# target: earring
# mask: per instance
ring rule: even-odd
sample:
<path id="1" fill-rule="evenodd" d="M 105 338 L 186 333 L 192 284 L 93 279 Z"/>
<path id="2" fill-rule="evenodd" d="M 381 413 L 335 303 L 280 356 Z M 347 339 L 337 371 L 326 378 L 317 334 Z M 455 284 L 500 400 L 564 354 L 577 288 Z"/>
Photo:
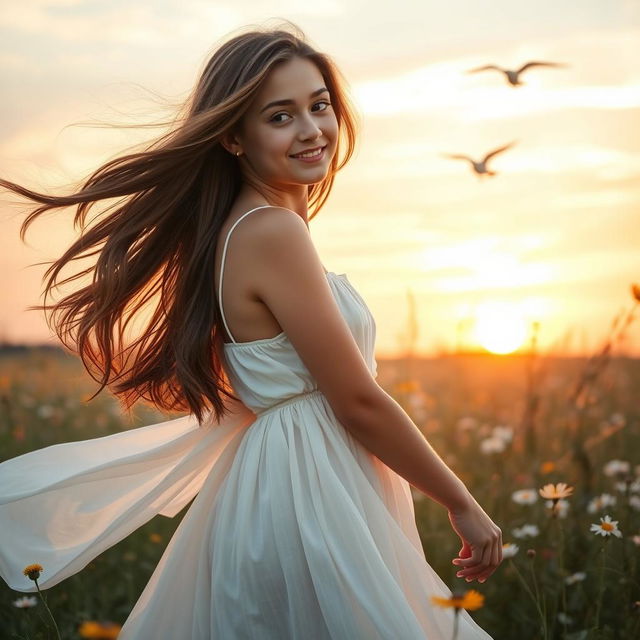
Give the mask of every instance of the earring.
<path id="1" fill-rule="evenodd" d="M 240 156 L 241 152 L 242 151 L 237 151 L 235 155 L 238 156 Z"/>

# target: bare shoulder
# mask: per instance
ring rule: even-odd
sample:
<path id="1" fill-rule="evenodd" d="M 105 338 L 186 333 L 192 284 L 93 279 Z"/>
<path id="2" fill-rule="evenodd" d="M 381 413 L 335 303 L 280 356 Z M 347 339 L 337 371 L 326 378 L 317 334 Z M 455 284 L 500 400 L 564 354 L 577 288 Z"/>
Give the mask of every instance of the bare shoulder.
<path id="1" fill-rule="evenodd" d="M 261 209 L 252 216 L 253 219 L 250 226 L 251 230 L 247 229 L 248 234 L 253 238 L 260 240 L 276 240 L 284 234 L 291 234 L 308 233 L 308 228 L 304 220 L 296 213 L 288 209 L 275 206 L 269 206 Z"/>

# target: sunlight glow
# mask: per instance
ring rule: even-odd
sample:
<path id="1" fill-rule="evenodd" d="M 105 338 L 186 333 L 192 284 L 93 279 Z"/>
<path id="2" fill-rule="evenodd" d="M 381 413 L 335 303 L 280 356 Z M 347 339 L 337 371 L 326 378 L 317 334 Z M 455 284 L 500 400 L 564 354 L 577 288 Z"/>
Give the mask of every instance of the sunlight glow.
<path id="1" fill-rule="evenodd" d="M 527 323 L 521 312 L 512 304 L 505 302 L 490 302 L 479 306 L 475 314 L 476 318 L 473 335 L 474 341 L 492 353 L 501 354 L 511 353 L 523 344 L 527 336 Z"/>

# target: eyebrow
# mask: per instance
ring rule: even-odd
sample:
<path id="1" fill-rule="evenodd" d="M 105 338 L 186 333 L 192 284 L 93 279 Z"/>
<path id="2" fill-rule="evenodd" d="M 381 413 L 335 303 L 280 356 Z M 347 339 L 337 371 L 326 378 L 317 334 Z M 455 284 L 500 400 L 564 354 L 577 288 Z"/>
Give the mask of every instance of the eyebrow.
<path id="1" fill-rule="evenodd" d="M 263 107 L 260 111 L 261 113 L 271 107 L 276 106 L 280 106 L 284 105 L 295 104 L 295 101 L 291 99 L 287 99 L 283 100 L 273 101 Z M 325 87 L 321 87 L 310 94 L 310 99 L 324 92 L 329 90 Z"/>

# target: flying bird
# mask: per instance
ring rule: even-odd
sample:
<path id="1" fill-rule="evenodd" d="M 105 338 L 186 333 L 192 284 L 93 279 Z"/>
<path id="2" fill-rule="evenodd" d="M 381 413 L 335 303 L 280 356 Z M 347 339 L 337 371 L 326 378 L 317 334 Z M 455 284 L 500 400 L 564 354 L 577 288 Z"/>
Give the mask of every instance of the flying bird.
<path id="1" fill-rule="evenodd" d="M 474 73 L 487 70 L 496 70 L 504 73 L 510 85 L 515 87 L 523 85 L 518 76 L 527 69 L 534 67 L 544 66 L 545 67 L 566 67 L 567 65 L 560 63 L 534 61 L 530 61 L 520 67 L 519 69 L 515 70 L 504 69 L 496 65 L 488 65 L 475 68 L 466 72 L 469 73 Z"/>
<path id="2" fill-rule="evenodd" d="M 489 159 L 498 154 L 508 149 L 514 145 L 517 141 L 512 141 L 512 142 L 504 146 L 498 148 L 486 154 L 484 158 L 480 161 L 475 161 L 468 156 L 460 154 L 441 154 L 442 156 L 454 159 L 462 159 L 470 162 L 475 173 L 481 177 L 484 175 L 494 176 L 497 172 L 488 169 L 486 165 Z"/>

